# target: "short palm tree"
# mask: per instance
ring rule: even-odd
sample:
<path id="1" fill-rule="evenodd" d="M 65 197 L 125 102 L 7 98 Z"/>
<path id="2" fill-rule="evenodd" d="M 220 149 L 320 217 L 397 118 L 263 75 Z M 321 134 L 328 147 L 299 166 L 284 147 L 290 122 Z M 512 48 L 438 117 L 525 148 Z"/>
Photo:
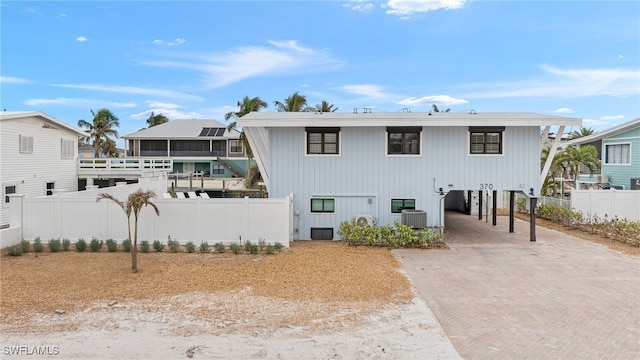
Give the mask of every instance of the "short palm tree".
<path id="1" fill-rule="evenodd" d="M 118 139 L 118 132 L 113 127 L 119 127 L 119 120 L 110 110 L 103 108 L 104 109 L 99 109 L 97 113 L 90 109 L 94 119 L 90 122 L 85 120 L 79 120 L 77 125 L 81 128 L 87 128 L 91 139 L 92 139 L 94 148 L 94 157 L 100 157 L 104 144 L 112 136 Z"/>
<path id="2" fill-rule="evenodd" d="M 577 130 L 572 131 L 569 135 L 569 139 L 574 139 L 582 137 L 591 135 L 595 133 L 595 130 L 591 128 L 587 128 L 580 126 L 581 127 Z"/>
<path id="3" fill-rule="evenodd" d="M 237 119 L 252 112 L 256 112 L 267 107 L 267 103 L 258 97 L 249 98 L 248 96 L 245 96 L 242 101 L 237 101 L 238 111 L 225 113 L 225 121 L 233 120 L 227 127 L 227 131 L 236 130 L 237 124 L 236 119 Z M 247 156 L 247 171 L 245 177 L 247 180 L 250 175 L 251 161 L 253 158 L 253 153 L 247 138 L 243 130 L 240 133 L 239 141 L 242 141 L 243 147 Z"/>
<path id="4" fill-rule="evenodd" d="M 135 273 L 138 271 L 137 262 L 137 248 L 138 226 L 139 213 L 144 206 L 151 206 L 155 211 L 157 216 L 159 213 L 159 208 L 150 200 L 157 197 L 156 193 L 151 190 L 145 190 L 139 189 L 129 195 L 126 201 L 119 200 L 110 194 L 104 193 L 99 193 L 96 200 L 97 202 L 103 199 L 111 200 L 112 201 L 119 205 L 127 217 L 128 233 L 128 238 L 131 242 L 131 227 L 130 218 L 132 213 L 134 216 L 134 232 L 133 243 L 131 244 L 132 266 L 132 272 Z"/>
<path id="5" fill-rule="evenodd" d="M 436 104 L 433 104 L 432 107 L 433 112 L 450 112 L 450 108 L 447 109 L 443 111 L 440 110 Z"/>
<path id="6" fill-rule="evenodd" d="M 333 104 L 331 104 L 324 100 L 323 99 L 321 103 L 316 105 L 315 107 L 315 111 L 320 112 L 334 112 L 338 110 L 338 107 L 334 107 L 336 106 Z"/>
<path id="7" fill-rule="evenodd" d="M 307 105 L 307 101 L 306 96 L 298 94 L 300 92 L 294 92 L 291 96 L 287 97 L 283 102 L 278 101 L 274 101 L 274 104 L 279 112 L 295 112 L 308 111 L 309 109 Z"/>
<path id="8" fill-rule="evenodd" d="M 147 125 L 150 127 L 156 126 L 165 123 L 169 121 L 169 120 L 165 115 L 161 114 L 159 114 L 155 115 L 153 111 L 152 111 L 149 118 L 146 121 Z"/>

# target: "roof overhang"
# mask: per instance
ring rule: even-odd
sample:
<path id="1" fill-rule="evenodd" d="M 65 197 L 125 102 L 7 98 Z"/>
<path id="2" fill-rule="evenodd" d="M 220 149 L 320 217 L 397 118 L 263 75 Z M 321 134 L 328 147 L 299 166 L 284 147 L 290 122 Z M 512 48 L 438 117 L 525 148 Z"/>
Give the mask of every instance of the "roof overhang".
<path id="1" fill-rule="evenodd" d="M 67 130 L 75 133 L 81 137 L 89 137 L 89 134 L 83 130 L 65 123 L 42 112 L 36 111 L 32 112 L 28 111 L 20 112 L 0 112 L 0 120 L 16 120 L 28 118 L 36 118 L 40 119 L 46 123 L 42 125 L 45 125 L 63 128 Z"/>

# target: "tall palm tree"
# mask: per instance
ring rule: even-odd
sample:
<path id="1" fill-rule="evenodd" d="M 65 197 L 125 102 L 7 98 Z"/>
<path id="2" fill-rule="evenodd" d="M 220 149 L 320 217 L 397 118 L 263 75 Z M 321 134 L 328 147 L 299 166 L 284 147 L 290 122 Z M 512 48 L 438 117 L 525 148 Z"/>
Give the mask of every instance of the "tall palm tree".
<path id="1" fill-rule="evenodd" d="M 315 107 L 315 111 L 322 112 L 334 112 L 338 110 L 338 107 L 333 107 L 336 105 L 332 104 L 331 104 L 324 100 L 323 99 L 321 103 L 316 105 Z"/>
<path id="2" fill-rule="evenodd" d="M 161 114 L 159 114 L 155 115 L 153 111 L 152 111 L 149 118 L 146 121 L 147 125 L 150 127 L 156 126 L 165 123 L 169 121 L 169 120 L 165 115 Z"/>
<path id="3" fill-rule="evenodd" d="M 99 109 L 97 113 L 90 109 L 94 119 L 90 122 L 84 120 L 79 120 L 77 125 L 81 128 L 87 128 L 90 134 L 90 138 L 93 142 L 94 152 L 94 157 L 100 157 L 104 144 L 112 136 L 118 139 L 118 132 L 113 127 L 119 127 L 119 120 L 110 110 L 103 108 L 104 109 Z"/>
<path id="4" fill-rule="evenodd" d="M 119 154 L 116 143 L 112 139 L 108 138 L 103 142 L 101 149 L 101 152 L 110 158 L 113 157 L 119 157 L 120 154 Z"/>
<path id="5" fill-rule="evenodd" d="M 577 130 L 572 131 L 569 135 L 569 139 L 574 139 L 582 137 L 591 135 L 595 133 L 595 130 L 592 128 L 587 128 L 580 126 L 581 127 Z"/>
<path id="6" fill-rule="evenodd" d="M 287 97 L 284 101 L 284 103 L 279 101 L 274 101 L 274 104 L 279 112 L 295 112 L 308 111 L 307 102 L 306 96 L 298 94 L 300 92 L 294 92 L 291 96 Z"/>
<path id="7" fill-rule="evenodd" d="M 433 104 L 432 107 L 433 112 L 450 112 L 450 108 L 447 109 L 443 111 L 440 111 L 440 110 L 436 104 Z"/>
<path id="8" fill-rule="evenodd" d="M 256 112 L 269 106 L 267 103 L 258 97 L 249 98 L 247 95 L 242 100 L 237 102 L 238 111 L 225 113 L 225 121 L 233 120 L 227 127 L 227 131 L 236 130 L 237 124 L 236 119 L 237 119 L 252 112 Z M 243 147 L 247 156 L 247 167 L 245 179 L 248 179 L 250 175 L 251 161 L 253 158 L 253 154 L 247 138 L 243 130 L 242 129 L 239 140 L 242 141 Z"/>
<path id="9" fill-rule="evenodd" d="M 562 153 L 562 159 L 569 176 L 572 176 L 576 185 L 577 185 L 577 179 L 580 173 L 580 168 L 586 168 L 591 176 L 600 165 L 600 160 L 597 149 L 591 145 L 584 145 L 586 146 L 575 147 L 571 146 L 564 149 Z"/>
<path id="10" fill-rule="evenodd" d="M 139 189 L 129 195 L 126 201 L 119 200 L 111 194 L 103 193 L 98 194 L 96 201 L 98 202 L 103 199 L 111 200 L 112 201 L 119 205 L 127 217 L 128 233 L 128 238 L 131 242 L 131 227 L 130 218 L 132 213 L 134 216 L 134 232 L 133 243 L 131 244 L 132 266 L 132 272 L 135 273 L 138 271 L 137 262 L 137 246 L 139 213 L 144 206 L 151 206 L 155 211 L 158 216 L 160 213 L 156 204 L 150 200 L 157 197 L 155 192 L 151 190 L 145 190 Z"/>

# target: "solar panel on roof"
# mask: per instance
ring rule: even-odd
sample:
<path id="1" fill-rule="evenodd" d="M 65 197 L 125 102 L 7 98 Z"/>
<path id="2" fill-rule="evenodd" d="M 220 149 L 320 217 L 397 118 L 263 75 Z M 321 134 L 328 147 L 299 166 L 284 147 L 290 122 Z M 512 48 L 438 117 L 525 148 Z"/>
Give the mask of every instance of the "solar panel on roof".
<path id="1" fill-rule="evenodd" d="M 225 131 L 225 128 L 208 128 L 204 127 L 199 135 L 200 136 L 207 136 L 216 137 L 223 136 Z"/>

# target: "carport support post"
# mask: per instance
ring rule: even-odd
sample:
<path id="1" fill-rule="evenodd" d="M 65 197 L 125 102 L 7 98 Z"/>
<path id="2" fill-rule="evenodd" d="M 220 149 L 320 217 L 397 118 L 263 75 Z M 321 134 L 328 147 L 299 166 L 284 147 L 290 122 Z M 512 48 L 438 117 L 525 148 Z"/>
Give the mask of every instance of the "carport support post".
<path id="1" fill-rule="evenodd" d="M 483 192 L 481 191 L 479 191 L 479 199 L 478 216 L 478 220 L 482 220 L 482 215 L 483 197 Z"/>
<path id="2" fill-rule="evenodd" d="M 514 218 L 515 198 L 515 193 L 514 191 L 510 191 L 509 208 L 509 233 L 513 233 L 514 231 Z"/>
<path id="3" fill-rule="evenodd" d="M 472 197 L 472 191 L 468 190 L 467 193 L 467 209 L 466 213 L 467 215 L 471 215 Z"/>
<path id="4" fill-rule="evenodd" d="M 493 190 L 493 202 L 492 225 L 495 226 L 496 226 L 497 222 L 497 190 Z"/>
<path id="5" fill-rule="evenodd" d="M 533 197 L 531 198 L 530 199 L 530 241 L 534 242 L 536 241 L 535 224 L 535 211 L 537 203 L 537 198 Z"/>

